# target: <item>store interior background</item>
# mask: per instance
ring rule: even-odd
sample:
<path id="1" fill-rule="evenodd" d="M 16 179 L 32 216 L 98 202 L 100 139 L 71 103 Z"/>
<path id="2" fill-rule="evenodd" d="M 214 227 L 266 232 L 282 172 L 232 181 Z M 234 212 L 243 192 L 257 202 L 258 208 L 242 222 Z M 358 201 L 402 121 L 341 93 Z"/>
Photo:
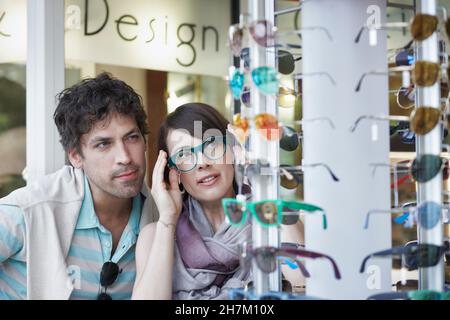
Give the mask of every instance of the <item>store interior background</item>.
<path id="1" fill-rule="evenodd" d="M 129 84 L 141 95 L 148 114 L 150 131 L 147 156 L 148 160 L 148 183 L 151 183 L 151 169 L 156 159 L 157 130 L 163 118 L 181 104 L 189 102 L 201 102 L 209 104 L 218 109 L 227 119 L 231 120 L 232 109 L 236 107 L 229 92 L 226 72 L 221 77 L 199 74 L 154 70 L 95 62 L 66 59 L 66 88 L 87 77 L 92 77 L 104 71 L 108 72 Z M 26 161 L 26 61 L 18 59 L 11 61 L 0 60 L 0 150 L 3 158 L 0 164 L 0 198 L 16 188 L 25 185 L 23 177 Z M 414 159 L 414 145 L 405 145 L 399 142 L 399 136 L 395 135 L 391 137 L 391 162 Z M 393 246 L 400 245 L 417 238 L 416 229 L 406 229 L 399 225 L 392 223 Z M 408 29 L 388 30 L 388 49 L 403 47 L 410 39 Z M 292 108 L 279 108 L 279 118 L 282 122 L 301 118 L 301 100 L 293 96 L 285 98 L 295 101 Z M 399 204 L 416 200 L 416 187 L 414 181 L 407 181 L 399 186 Z M 409 21 L 413 15 L 413 11 L 389 7 L 388 12 L 388 22 Z M 280 151 L 280 164 L 301 164 L 301 147 L 294 152 Z M 396 102 L 395 93 L 387 93 L 391 115 L 409 115 L 410 111 L 399 108 Z M 295 26 L 295 13 L 282 16 L 278 21 L 278 28 L 292 31 Z M 245 2 L 226 0 L 229 4 L 230 25 L 236 21 L 236 8 L 245 7 Z M 303 193 L 302 186 L 295 190 L 281 189 L 281 197 L 301 200 Z M 389 89 L 394 90 L 401 86 L 401 74 L 389 77 Z M 281 84 L 293 88 L 292 76 L 282 76 L 280 80 Z M 226 46 L 228 29 L 220 30 L 220 46 Z M 292 1 L 276 1 L 277 9 L 292 6 Z M 26 14 L 19 15 L 23 20 L 14 22 L 26 30 Z M 0 0 L 0 17 L 3 8 L 10 5 L 12 1 Z M 440 4 L 450 12 L 450 0 L 441 0 Z M 415 0 L 396 0 L 391 2 L 411 5 Z M 26 0 L 13 1 L 19 3 L 20 10 L 26 10 Z M 301 61 L 296 64 L 295 72 L 301 72 Z M 301 41 L 295 37 L 286 38 L 286 42 Z M 394 260 L 394 268 L 400 268 L 399 261 Z M 450 144 L 450 139 L 448 135 L 444 142 Z M 445 41 L 448 49 L 449 45 L 446 37 L 442 36 Z M 448 191 L 448 180 L 443 184 Z M 226 62 L 232 61 L 230 53 Z M 394 199 L 394 190 L 392 190 L 392 204 Z M 130 0 L 130 2 L 138 2 L 144 0 Z M 296 24 L 301 25 L 300 17 Z M 447 271 L 447 281 L 450 279 Z"/>

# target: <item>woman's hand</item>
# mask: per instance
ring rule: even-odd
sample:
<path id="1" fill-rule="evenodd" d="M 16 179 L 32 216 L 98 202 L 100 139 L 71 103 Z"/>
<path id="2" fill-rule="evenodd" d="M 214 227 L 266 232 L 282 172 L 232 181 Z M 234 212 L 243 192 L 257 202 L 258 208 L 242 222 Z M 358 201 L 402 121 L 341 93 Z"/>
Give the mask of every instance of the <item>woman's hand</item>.
<path id="1" fill-rule="evenodd" d="M 159 210 L 160 216 L 160 220 L 166 224 L 176 224 L 182 208 L 182 195 L 179 188 L 176 169 L 170 169 L 169 174 L 169 185 L 168 187 L 164 180 L 164 171 L 167 164 L 167 153 L 161 150 L 158 157 L 157 161 L 156 161 L 152 175 L 152 184 L 151 193 Z"/>

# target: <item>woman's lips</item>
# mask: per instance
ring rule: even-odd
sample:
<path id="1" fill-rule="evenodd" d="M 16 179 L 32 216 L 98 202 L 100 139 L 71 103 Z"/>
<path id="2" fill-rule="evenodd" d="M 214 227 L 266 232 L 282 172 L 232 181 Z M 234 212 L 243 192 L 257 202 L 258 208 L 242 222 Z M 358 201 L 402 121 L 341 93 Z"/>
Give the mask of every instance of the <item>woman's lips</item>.
<path id="1" fill-rule="evenodd" d="M 220 176 L 219 174 L 212 174 L 207 176 L 203 178 L 201 178 L 198 182 L 198 184 L 204 186 L 211 186 L 215 184 L 218 180 Z"/>

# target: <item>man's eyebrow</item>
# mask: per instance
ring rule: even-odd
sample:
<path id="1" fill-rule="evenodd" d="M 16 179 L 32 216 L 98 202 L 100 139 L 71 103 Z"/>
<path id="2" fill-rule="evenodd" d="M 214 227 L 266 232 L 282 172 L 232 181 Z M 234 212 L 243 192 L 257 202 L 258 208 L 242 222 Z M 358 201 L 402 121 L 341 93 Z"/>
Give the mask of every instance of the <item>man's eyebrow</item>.
<path id="1" fill-rule="evenodd" d="M 112 138 L 111 137 L 107 137 L 97 136 L 93 138 L 87 143 L 93 145 L 94 144 L 98 142 L 103 142 L 112 140 Z"/>
<path id="2" fill-rule="evenodd" d="M 136 127 L 134 128 L 125 134 L 124 133 L 124 137 L 125 137 L 131 134 L 140 132 L 138 128 Z"/>
<path id="3" fill-rule="evenodd" d="M 94 144 L 98 142 L 105 142 L 110 141 L 114 138 L 109 137 L 95 136 L 95 137 L 91 139 L 88 143 L 89 144 Z M 123 135 L 123 137 L 125 137 L 131 134 L 139 132 L 139 129 L 136 127 L 131 130 Z"/>

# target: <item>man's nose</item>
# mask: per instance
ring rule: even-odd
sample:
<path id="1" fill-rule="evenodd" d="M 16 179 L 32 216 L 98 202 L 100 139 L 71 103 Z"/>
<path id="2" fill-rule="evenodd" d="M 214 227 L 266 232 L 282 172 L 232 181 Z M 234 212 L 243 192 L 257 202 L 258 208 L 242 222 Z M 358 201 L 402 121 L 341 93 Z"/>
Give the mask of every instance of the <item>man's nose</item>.
<path id="1" fill-rule="evenodd" d="M 117 144 L 116 153 L 116 162 L 120 164 L 129 164 L 131 161 L 131 159 L 128 148 L 127 147 L 124 143 L 119 143 Z"/>

